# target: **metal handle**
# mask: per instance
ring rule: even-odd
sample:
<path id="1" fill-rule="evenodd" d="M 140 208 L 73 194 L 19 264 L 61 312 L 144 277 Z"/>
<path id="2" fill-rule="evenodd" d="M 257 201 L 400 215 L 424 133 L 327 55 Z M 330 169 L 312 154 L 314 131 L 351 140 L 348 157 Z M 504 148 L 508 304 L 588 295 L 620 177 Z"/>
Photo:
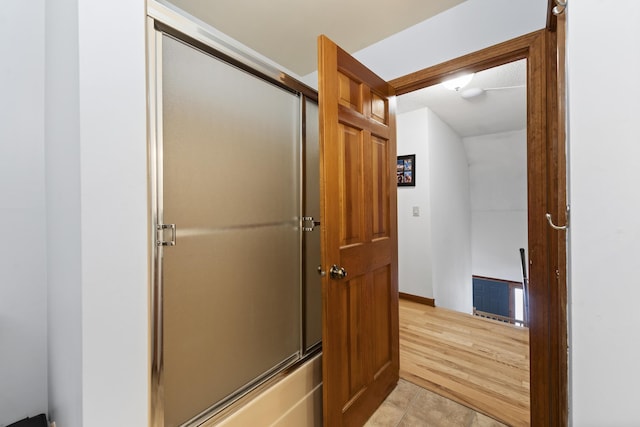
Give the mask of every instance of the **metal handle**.
<path id="1" fill-rule="evenodd" d="M 563 13 L 567 6 L 567 0 L 555 0 L 556 5 L 552 10 L 553 14 L 557 16 Z"/>
<path id="2" fill-rule="evenodd" d="M 330 269 L 329 272 L 331 278 L 335 280 L 339 280 L 344 278 L 348 275 L 345 269 L 334 264 Z"/>
<path id="3" fill-rule="evenodd" d="M 568 231 L 567 230 L 569 226 L 569 220 L 570 208 L 568 205 L 566 209 L 567 213 L 566 215 L 567 221 L 566 225 L 562 226 L 559 226 L 554 224 L 552 219 L 552 215 L 550 213 L 546 213 L 546 217 L 547 221 L 552 228 L 556 230 L 564 231 Z"/>
<path id="4" fill-rule="evenodd" d="M 312 217 L 302 217 L 302 230 L 306 232 L 310 232 L 314 230 L 316 226 L 320 226 L 320 221 L 314 221 L 316 220 Z"/>
<path id="5" fill-rule="evenodd" d="M 321 265 L 318 265 L 317 269 L 317 273 L 322 277 L 326 276 L 326 272 L 323 270 Z"/>
<path id="6" fill-rule="evenodd" d="M 565 231 L 567 230 L 567 226 L 558 226 L 554 224 L 552 218 L 551 214 L 547 213 L 546 216 L 546 218 L 549 224 L 552 228 L 558 230 Z"/>

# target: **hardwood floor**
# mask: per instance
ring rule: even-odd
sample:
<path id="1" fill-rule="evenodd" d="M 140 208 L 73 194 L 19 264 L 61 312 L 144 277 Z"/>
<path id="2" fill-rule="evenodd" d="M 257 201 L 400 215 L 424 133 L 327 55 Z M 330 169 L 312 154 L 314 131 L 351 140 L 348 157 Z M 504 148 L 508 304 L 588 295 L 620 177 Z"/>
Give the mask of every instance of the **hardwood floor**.
<path id="1" fill-rule="evenodd" d="M 464 405 L 511 426 L 528 426 L 530 417 L 529 385 L 529 334 L 527 329 L 440 308 L 436 308 L 401 299 L 399 312 L 400 318 L 400 376 L 404 379 Z"/>

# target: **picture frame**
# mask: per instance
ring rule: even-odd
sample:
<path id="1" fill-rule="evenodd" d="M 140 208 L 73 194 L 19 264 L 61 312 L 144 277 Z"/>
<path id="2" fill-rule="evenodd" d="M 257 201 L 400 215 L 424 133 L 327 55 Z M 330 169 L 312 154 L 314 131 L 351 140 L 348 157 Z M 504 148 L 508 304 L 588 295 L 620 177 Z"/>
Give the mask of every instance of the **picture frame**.
<path id="1" fill-rule="evenodd" d="M 397 156 L 397 167 L 396 171 L 397 177 L 397 187 L 415 186 L 415 153 L 410 155 L 405 155 Z"/>

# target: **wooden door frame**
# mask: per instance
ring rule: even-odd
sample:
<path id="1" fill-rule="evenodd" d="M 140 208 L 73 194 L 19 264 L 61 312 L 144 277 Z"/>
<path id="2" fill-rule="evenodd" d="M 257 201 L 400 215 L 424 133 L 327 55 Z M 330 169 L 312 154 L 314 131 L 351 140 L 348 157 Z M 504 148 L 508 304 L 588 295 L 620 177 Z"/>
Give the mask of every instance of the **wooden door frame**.
<path id="1" fill-rule="evenodd" d="M 547 110 L 549 126 L 548 160 L 550 164 L 549 173 L 549 212 L 558 224 L 569 225 L 569 214 L 567 201 L 566 116 L 566 7 L 558 16 L 553 11 L 556 1 L 549 0 L 548 9 L 547 35 L 549 42 L 547 46 L 547 89 Z M 567 305 L 568 301 L 567 286 L 567 231 L 550 233 L 550 297 L 551 325 L 557 325 L 556 329 L 551 329 L 552 334 L 549 351 L 552 358 L 551 373 L 552 378 L 557 378 L 558 387 L 549 389 L 551 397 L 551 421 L 557 420 L 559 425 L 568 425 L 568 356 Z"/>
<path id="2" fill-rule="evenodd" d="M 530 354 L 530 380 L 531 426 L 567 425 L 567 357 L 566 282 L 566 235 L 548 227 L 545 215 L 550 212 L 558 222 L 565 220 L 566 191 L 564 133 L 559 130 L 563 121 L 561 95 L 564 91 L 562 69 L 558 73 L 558 38 L 556 32 L 544 29 L 508 41 L 389 81 L 396 89 L 397 96 L 437 84 L 461 73 L 477 72 L 518 60 L 527 58 L 527 157 L 530 308 Z"/>

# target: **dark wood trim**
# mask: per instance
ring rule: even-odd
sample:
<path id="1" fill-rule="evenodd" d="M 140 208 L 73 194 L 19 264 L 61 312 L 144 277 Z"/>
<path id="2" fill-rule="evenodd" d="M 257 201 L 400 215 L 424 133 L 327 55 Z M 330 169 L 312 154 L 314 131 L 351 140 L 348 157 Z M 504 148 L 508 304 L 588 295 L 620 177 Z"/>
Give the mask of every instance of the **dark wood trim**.
<path id="1" fill-rule="evenodd" d="M 555 379 L 551 379 L 550 336 L 550 305 L 548 226 L 545 220 L 545 215 L 548 209 L 548 184 L 547 139 L 548 127 L 546 109 L 546 58 L 546 33 L 544 29 L 532 45 L 527 63 L 528 77 L 527 91 L 528 117 L 527 124 L 528 146 L 527 150 L 528 168 L 528 214 L 529 260 L 529 302 L 530 360 L 531 386 L 530 390 L 531 408 L 531 426 L 557 425 L 551 422 L 551 405 L 550 390 Z"/>
<path id="2" fill-rule="evenodd" d="M 399 292 L 399 298 L 419 303 L 429 306 L 434 307 L 436 307 L 435 303 L 435 299 L 420 296 Z"/>
<path id="3" fill-rule="evenodd" d="M 552 31 L 552 32 L 556 31 L 557 25 L 557 16 L 553 13 L 553 9 L 555 6 L 555 0 L 548 0 L 547 15 L 546 26 L 547 30 Z"/>
<path id="4" fill-rule="evenodd" d="M 547 59 L 550 65 L 547 69 L 548 88 L 547 95 L 547 110 L 550 129 L 548 146 L 549 180 L 549 211 L 560 225 L 567 224 L 566 169 L 566 102 L 565 48 L 566 44 L 566 19 L 567 9 L 554 18 L 553 30 L 547 32 L 548 41 Z M 550 230 L 549 279 L 551 286 L 550 308 L 551 316 L 550 333 L 551 375 L 558 378 L 557 387 L 550 388 L 551 412 L 551 420 L 560 425 L 568 425 L 568 347 L 567 324 L 567 302 L 566 231 Z"/>
<path id="5" fill-rule="evenodd" d="M 416 72 L 391 80 L 390 84 L 396 88 L 396 94 L 401 95 L 440 83 L 458 74 L 463 73 L 477 72 L 521 59 L 526 58 L 532 44 L 539 36 L 541 32 L 537 31 L 496 45 Z"/>
<path id="6" fill-rule="evenodd" d="M 559 111 L 556 107 L 560 95 L 556 87 L 562 79 L 555 80 L 557 62 L 551 58 L 556 48 L 557 39 L 553 33 L 543 29 L 494 46 L 390 81 L 399 95 L 439 83 L 456 74 L 464 72 L 475 72 L 521 59 L 527 58 L 527 155 L 529 238 L 529 307 L 530 315 L 531 426 L 565 426 L 568 422 L 566 407 L 567 397 L 566 325 L 566 258 L 562 243 L 566 237 L 547 226 L 545 214 L 550 211 L 558 221 L 565 219 L 560 207 L 566 199 L 564 184 L 564 148 L 557 137 Z"/>

